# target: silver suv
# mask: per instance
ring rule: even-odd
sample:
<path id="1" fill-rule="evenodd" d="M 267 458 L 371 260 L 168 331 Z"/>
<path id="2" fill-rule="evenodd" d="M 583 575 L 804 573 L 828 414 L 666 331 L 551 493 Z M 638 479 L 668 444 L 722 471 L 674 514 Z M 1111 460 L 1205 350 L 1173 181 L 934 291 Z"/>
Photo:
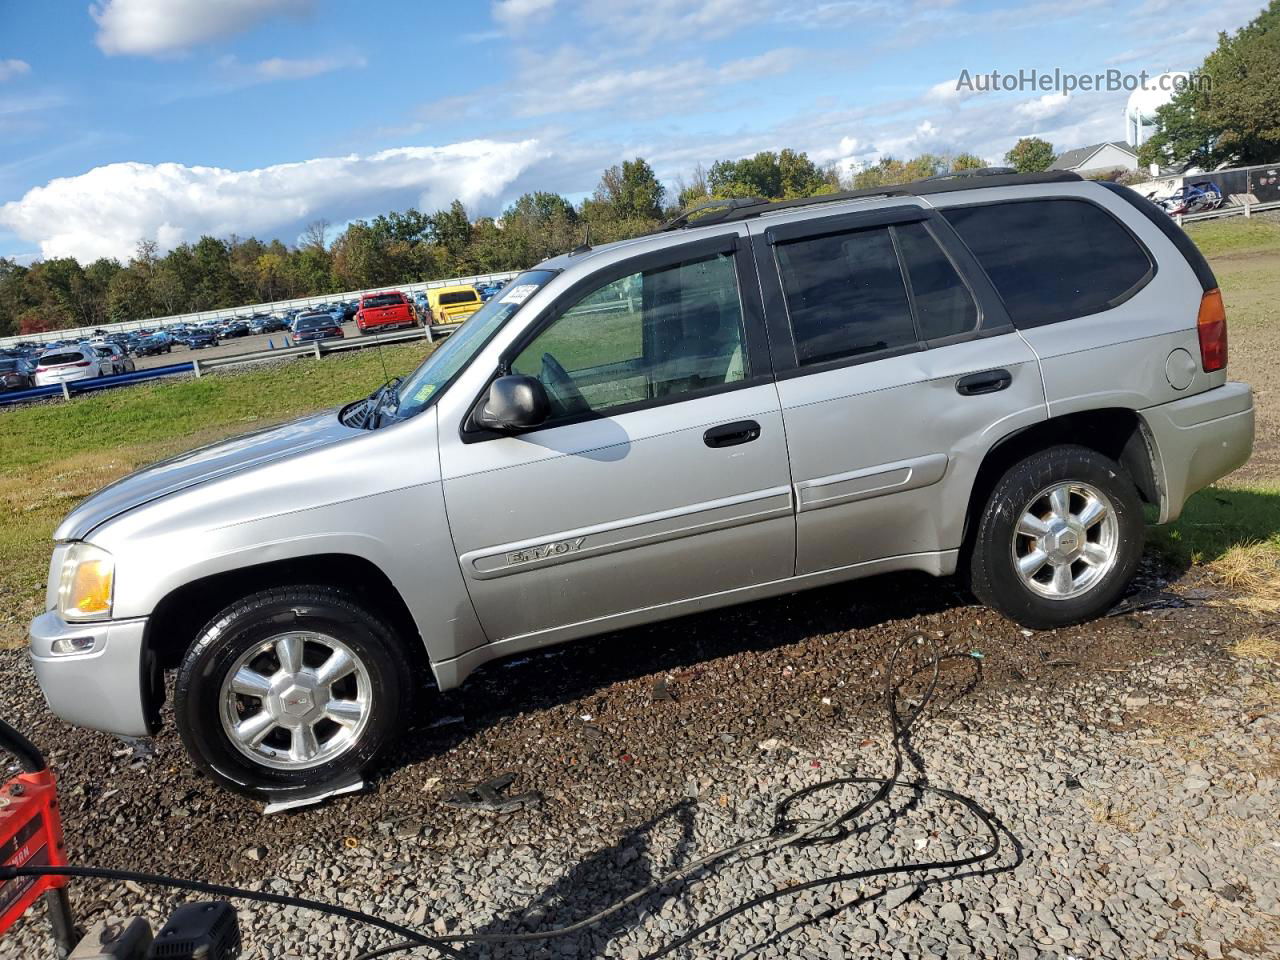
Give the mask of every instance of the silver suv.
<path id="1" fill-rule="evenodd" d="M 1018 623 L 1043 630 L 1100 615 L 1124 592 L 1142 553 L 1145 508 L 1161 523 L 1176 519 L 1188 495 L 1245 462 L 1255 423 L 1249 386 L 1226 381 L 1226 331 L 1221 299 L 1207 262 L 1168 217 L 1130 190 L 1062 174 L 933 180 L 883 190 L 785 202 L 734 201 L 675 220 L 659 233 L 557 257 L 515 278 L 408 377 L 343 408 L 198 450 L 145 469 L 86 500 L 57 529 L 45 612 L 29 628 L 36 672 L 52 710 L 71 722 L 136 737 L 157 730 L 166 668 L 177 668 L 173 715 L 194 762 L 224 786 L 277 801 L 303 798 L 357 783 L 432 679 L 440 691 L 456 687 L 483 662 L 590 634 L 890 570 L 962 571 L 976 596 Z"/>

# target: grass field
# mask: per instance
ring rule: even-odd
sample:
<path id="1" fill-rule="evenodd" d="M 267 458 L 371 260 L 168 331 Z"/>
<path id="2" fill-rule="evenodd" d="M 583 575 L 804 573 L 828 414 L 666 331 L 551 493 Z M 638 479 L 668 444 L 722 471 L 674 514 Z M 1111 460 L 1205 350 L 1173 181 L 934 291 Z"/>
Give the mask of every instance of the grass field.
<path id="1" fill-rule="evenodd" d="M 0 647 L 24 641 L 26 624 L 42 604 L 52 531 L 74 504 L 106 484 L 150 462 L 199 445 L 350 400 L 368 393 L 384 380 L 383 360 L 391 376 L 408 372 L 430 348 L 418 343 L 357 352 L 171 382 L 87 395 L 72 400 L 0 411 L 0 631 Z M 1261 575 L 1263 585 L 1280 583 L 1280 400 L 1280 245 L 1280 222 L 1259 217 L 1192 224 L 1189 232 L 1210 258 L 1224 294 L 1230 324 L 1230 376 L 1253 383 L 1258 403 L 1257 441 L 1253 460 L 1234 475 L 1193 497 L 1178 523 L 1152 531 L 1151 544 L 1178 565 L 1208 564 L 1229 583 L 1252 584 Z"/>
<path id="2" fill-rule="evenodd" d="M 146 464 L 196 446 L 324 408 L 336 406 L 369 393 L 384 381 L 383 360 L 392 376 L 412 370 L 430 348 L 423 342 L 409 344 L 372 349 L 328 356 L 319 362 L 307 359 L 178 381 L 160 382 L 81 396 L 71 400 L 0 411 L 0 558 L 0 646 L 11 646 L 23 640 L 27 621 L 40 609 L 50 550 L 50 538 L 60 519 L 79 501 L 110 482 Z"/>

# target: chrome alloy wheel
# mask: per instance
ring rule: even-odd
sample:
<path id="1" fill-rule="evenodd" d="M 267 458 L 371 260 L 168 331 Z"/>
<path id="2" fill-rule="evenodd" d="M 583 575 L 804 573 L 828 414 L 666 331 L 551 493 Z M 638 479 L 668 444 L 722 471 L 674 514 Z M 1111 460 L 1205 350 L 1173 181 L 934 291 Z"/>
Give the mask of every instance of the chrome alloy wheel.
<path id="1" fill-rule="evenodd" d="M 1067 600 L 1083 595 L 1102 581 L 1115 564 L 1119 553 L 1119 523 L 1113 503 L 1103 492 L 1087 483 L 1070 481 L 1055 484 L 1036 494 L 1019 515 L 1012 542 L 1012 562 L 1021 582 L 1036 595 L 1056 600 Z"/>
<path id="2" fill-rule="evenodd" d="M 281 770 L 308 769 L 333 760 L 359 741 L 371 713 L 371 682 L 367 669 L 350 648 L 336 638 L 316 632 L 296 631 L 275 635 L 241 654 L 224 677 L 219 698 L 222 727 L 232 746 L 258 764 Z"/>

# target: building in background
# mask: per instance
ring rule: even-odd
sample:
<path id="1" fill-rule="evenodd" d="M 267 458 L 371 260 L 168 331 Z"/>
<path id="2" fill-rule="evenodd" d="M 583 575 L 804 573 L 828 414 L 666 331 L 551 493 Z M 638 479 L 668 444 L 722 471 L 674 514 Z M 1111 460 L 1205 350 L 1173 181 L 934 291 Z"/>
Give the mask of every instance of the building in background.
<path id="1" fill-rule="evenodd" d="M 1138 169 L 1138 161 L 1135 149 L 1124 141 L 1094 143 L 1088 146 L 1066 151 L 1057 157 L 1050 166 L 1049 170 L 1063 170 L 1077 173 L 1083 176 L 1117 170 L 1131 171 Z"/>

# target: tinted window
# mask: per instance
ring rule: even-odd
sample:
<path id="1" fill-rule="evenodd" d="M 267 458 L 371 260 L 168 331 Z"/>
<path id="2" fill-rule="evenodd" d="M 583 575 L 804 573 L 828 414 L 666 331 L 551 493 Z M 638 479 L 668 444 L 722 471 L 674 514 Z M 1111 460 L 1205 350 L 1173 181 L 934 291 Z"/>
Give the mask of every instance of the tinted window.
<path id="1" fill-rule="evenodd" d="M 63 353 L 51 354 L 41 357 L 40 362 L 41 366 L 54 366 L 81 362 L 85 360 L 84 355 L 78 353 Z"/>
<path id="2" fill-rule="evenodd" d="M 296 324 L 296 329 L 301 330 L 332 326 L 333 324 L 333 318 L 327 315 L 313 315 L 299 318 Z"/>
<path id="3" fill-rule="evenodd" d="M 382 307 L 396 305 L 400 305 L 404 302 L 402 298 L 399 294 L 389 294 L 365 298 L 363 302 L 363 307 Z"/>
<path id="4" fill-rule="evenodd" d="M 443 293 L 439 295 L 439 303 L 442 305 L 453 305 L 477 302 L 478 296 L 474 290 Z"/>
<path id="5" fill-rule="evenodd" d="M 886 227 L 794 241 L 776 246 L 780 277 L 795 340 L 798 360 L 802 365 L 857 356 L 916 343 L 916 335 L 894 246 Z"/>
<path id="6" fill-rule="evenodd" d="M 719 255 L 626 276 L 600 287 L 582 297 L 520 353 L 511 366 L 514 372 L 536 377 L 544 384 L 552 403 L 552 418 L 699 393 L 745 379 L 742 317 L 733 257 Z"/>
<path id="7" fill-rule="evenodd" d="M 976 306 L 972 296 L 954 266 L 936 242 L 925 225 L 917 222 L 894 227 L 908 276 L 921 340 L 932 340 L 967 333 L 976 327 L 978 319 Z"/>
<path id="8" fill-rule="evenodd" d="M 1020 327 L 1036 326 L 1106 310 L 1141 286 L 1153 268 L 1147 253 L 1121 224 L 1102 209 L 1086 201 L 1065 199 L 1025 201 L 954 209 L 942 211 L 979 260 L 1005 302 L 1014 323 Z"/>

